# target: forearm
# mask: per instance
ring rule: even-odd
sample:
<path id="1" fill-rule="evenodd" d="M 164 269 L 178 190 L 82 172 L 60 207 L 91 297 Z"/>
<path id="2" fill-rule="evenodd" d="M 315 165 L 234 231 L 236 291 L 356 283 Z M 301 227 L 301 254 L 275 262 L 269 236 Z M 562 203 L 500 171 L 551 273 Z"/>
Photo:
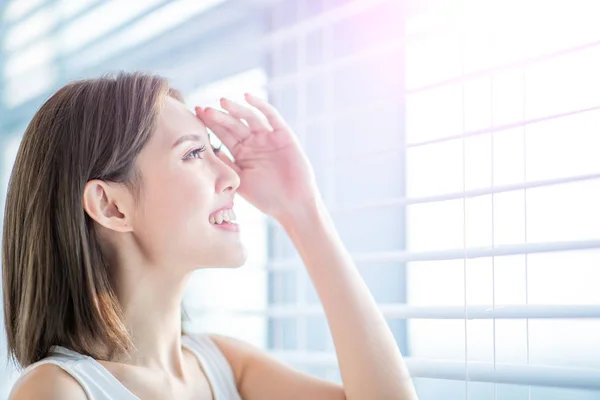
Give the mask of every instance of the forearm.
<path id="1" fill-rule="evenodd" d="M 315 204 L 305 208 L 301 211 L 280 221 L 290 236 L 303 260 L 320 298 L 332 333 L 346 396 L 349 400 L 362 399 L 416 399 L 414 388 L 399 350 L 383 316 L 340 239 L 324 206 L 319 200 Z"/>

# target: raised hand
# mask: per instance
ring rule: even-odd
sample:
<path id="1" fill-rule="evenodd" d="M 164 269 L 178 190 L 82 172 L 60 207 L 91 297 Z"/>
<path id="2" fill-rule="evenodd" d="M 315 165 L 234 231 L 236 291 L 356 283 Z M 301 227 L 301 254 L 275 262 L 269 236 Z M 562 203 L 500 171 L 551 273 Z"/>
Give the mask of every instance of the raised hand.
<path id="1" fill-rule="evenodd" d="M 302 150 L 295 135 L 276 109 L 266 101 L 247 94 L 246 101 L 264 114 L 264 118 L 250 108 L 226 99 L 221 99 L 221 105 L 228 112 L 224 112 L 211 108 L 202 109 L 196 106 L 196 114 L 217 136 L 233 155 L 234 161 L 230 160 L 225 153 L 219 153 L 220 158 L 236 170 L 241 179 L 241 185 L 238 191 L 243 197 L 262 211 L 278 219 L 301 211 L 305 207 L 312 204 L 319 197 L 314 178 L 314 174 L 309 162 Z"/>

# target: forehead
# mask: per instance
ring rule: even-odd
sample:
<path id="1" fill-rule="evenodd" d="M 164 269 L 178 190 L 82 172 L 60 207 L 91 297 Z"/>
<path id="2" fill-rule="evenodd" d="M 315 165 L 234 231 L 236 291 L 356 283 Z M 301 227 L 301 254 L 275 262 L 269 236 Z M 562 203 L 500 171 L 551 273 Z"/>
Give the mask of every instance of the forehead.
<path id="1" fill-rule="evenodd" d="M 168 96 L 165 101 L 157 122 L 156 130 L 151 140 L 157 145 L 165 149 L 169 150 L 173 144 L 181 135 L 188 134 L 197 134 L 203 137 L 207 137 L 207 132 L 203 123 L 180 101 Z"/>

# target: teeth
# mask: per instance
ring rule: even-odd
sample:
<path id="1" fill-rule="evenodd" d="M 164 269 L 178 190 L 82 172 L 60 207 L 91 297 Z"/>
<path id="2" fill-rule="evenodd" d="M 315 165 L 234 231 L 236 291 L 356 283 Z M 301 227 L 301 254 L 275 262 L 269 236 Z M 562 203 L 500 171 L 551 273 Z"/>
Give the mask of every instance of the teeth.
<path id="1" fill-rule="evenodd" d="M 235 223 L 236 219 L 236 216 L 232 209 L 228 209 L 226 210 L 222 210 L 218 212 L 211 216 L 210 216 L 209 220 L 211 224 L 221 224 L 224 222 Z"/>
<path id="2" fill-rule="evenodd" d="M 236 218 L 237 218 L 233 210 L 232 209 L 228 209 L 230 210 L 227 210 L 230 216 L 229 222 L 235 223 L 236 222 Z"/>

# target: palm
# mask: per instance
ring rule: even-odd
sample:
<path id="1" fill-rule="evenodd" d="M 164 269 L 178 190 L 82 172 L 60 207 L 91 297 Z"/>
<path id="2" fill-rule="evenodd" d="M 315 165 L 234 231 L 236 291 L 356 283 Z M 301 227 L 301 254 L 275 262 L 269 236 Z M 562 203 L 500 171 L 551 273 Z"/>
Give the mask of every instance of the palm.
<path id="1" fill-rule="evenodd" d="M 316 192 L 312 170 L 294 135 L 272 106 L 265 102 L 248 96 L 248 101 L 267 116 L 268 123 L 260 118 L 248 108 L 228 101 L 223 101 L 223 106 L 230 114 L 226 114 L 215 110 L 200 111 L 199 116 L 230 150 L 236 161 L 232 165 L 241 177 L 240 194 L 263 212 L 276 217 L 314 196 Z M 240 118 L 247 120 L 247 126 L 241 122 Z"/>

